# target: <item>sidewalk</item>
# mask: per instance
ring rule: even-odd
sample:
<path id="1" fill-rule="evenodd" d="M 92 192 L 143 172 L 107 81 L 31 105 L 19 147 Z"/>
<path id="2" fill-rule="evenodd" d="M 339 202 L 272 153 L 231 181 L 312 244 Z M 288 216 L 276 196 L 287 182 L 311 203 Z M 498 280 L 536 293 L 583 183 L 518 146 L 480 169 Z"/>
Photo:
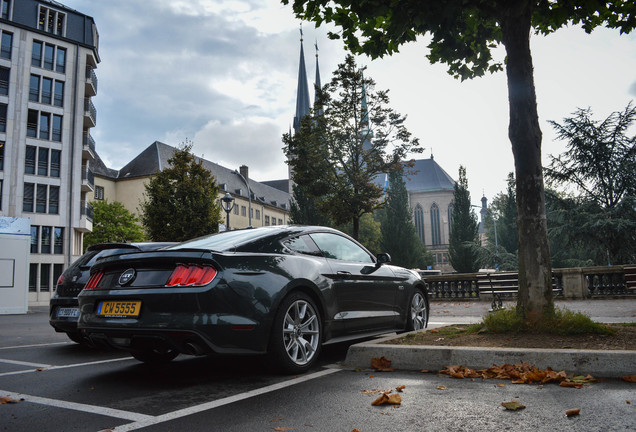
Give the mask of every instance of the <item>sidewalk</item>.
<path id="1" fill-rule="evenodd" d="M 385 344 L 381 343 L 394 339 L 397 335 L 393 335 L 353 345 L 349 348 L 345 362 L 346 367 L 357 369 L 370 368 L 370 358 L 383 356 L 392 361 L 392 367 L 405 370 L 440 370 L 445 366 L 459 364 L 476 369 L 487 368 L 495 364 L 516 364 L 524 361 L 541 368 L 550 367 L 555 370 L 564 370 L 569 374 L 590 374 L 596 377 L 617 377 L 636 374 L 636 351 L 564 350 L 496 348 L 409 346 Z M 584 313 L 596 321 L 605 323 L 636 322 L 636 299 L 609 299 L 607 300 L 587 300 L 555 301 L 557 306 Z M 432 301 L 428 329 L 453 324 L 477 323 L 490 308 L 490 302 L 476 302 Z M 514 307 L 515 303 L 511 302 L 503 305 L 507 307 Z"/>

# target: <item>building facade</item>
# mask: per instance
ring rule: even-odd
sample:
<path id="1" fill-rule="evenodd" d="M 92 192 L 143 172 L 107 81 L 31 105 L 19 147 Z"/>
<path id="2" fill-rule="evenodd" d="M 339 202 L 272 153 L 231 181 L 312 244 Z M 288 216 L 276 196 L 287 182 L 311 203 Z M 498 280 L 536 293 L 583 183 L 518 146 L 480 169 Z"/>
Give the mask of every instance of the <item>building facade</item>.
<path id="1" fill-rule="evenodd" d="M 246 228 L 250 225 L 254 227 L 288 224 L 290 194 L 250 178 L 248 166 L 243 166 L 236 170 L 229 169 L 205 159 L 196 158 L 214 177 L 220 189 L 219 199 L 229 192 L 234 200 L 234 205 L 230 213 L 230 229 Z M 128 211 L 139 216 L 139 207 L 144 198 L 145 186 L 153 175 L 169 166 L 169 160 L 177 148 L 156 141 L 118 171 L 107 168 L 97 155 L 95 162 L 95 192 L 90 200 L 120 201 Z M 222 220 L 225 225 L 226 213 L 222 211 Z"/>
<path id="2" fill-rule="evenodd" d="M 96 110 L 91 100 L 97 93 L 96 68 L 99 62 L 97 29 L 93 18 L 54 1 L 40 0 L 0 0 L 0 216 L 29 218 L 31 225 L 31 241 L 29 277 L 29 305 L 48 304 L 57 279 L 65 267 L 82 253 L 83 234 L 92 230 L 92 216 L 88 198 L 94 194 L 92 165 L 95 144 L 89 130 L 96 125 Z"/>

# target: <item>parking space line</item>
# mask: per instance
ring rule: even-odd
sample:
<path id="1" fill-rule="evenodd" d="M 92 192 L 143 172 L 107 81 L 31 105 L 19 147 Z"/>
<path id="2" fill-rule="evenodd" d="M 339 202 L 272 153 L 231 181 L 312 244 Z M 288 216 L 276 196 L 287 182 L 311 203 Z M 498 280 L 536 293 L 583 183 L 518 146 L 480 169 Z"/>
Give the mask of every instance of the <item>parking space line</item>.
<path id="1" fill-rule="evenodd" d="M 57 366 L 53 365 L 42 365 L 38 366 L 37 365 L 38 369 L 31 369 L 19 371 L 0 373 L 0 377 L 12 375 L 16 375 L 37 372 L 41 372 L 60 369 L 79 367 L 86 366 L 108 363 L 126 360 L 132 360 L 134 357 L 123 357 L 121 358 L 102 360 L 98 361 Z M 37 370 L 39 369 L 45 369 L 43 370 Z M 29 365 L 34 365 L 32 364 L 26 364 Z"/>
<path id="2" fill-rule="evenodd" d="M 49 364 L 43 364 L 27 362 L 20 361 L 0 358 L 0 363 L 4 363 L 20 365 L 33 367 L 40 368 L 49 368 L 53 366 Z"/>
<path id="3" fill-rule="evenodd" d="M 18 393 L 14 393 L 0 390 L 0 394 L 16 400 L 21 400 L 38 404 L 73 410 L 123 419 L 137 422 L 154 418 L 151 416 L 127 411 L 108 408 L 92 405 L 78 403 L 58 400 Z"/>
<path id="4" fill-rule="evenodd" d="M 325 369 L 325 370 L 296 378 L 236 395 L 197 405 L 161 415 L 108 429 L 109 432 L 122 432 L 135 430 L 146 427 L 166 422 L 226 405 L 271 392 L 279 390 L 304 382 L 332 374 L 340 371 L 343 369 Z"/>
<path id="5" fill-rule="evenodd" d="M 18 349 L 22 348 L 41 347 L 45 346 L 62 345 L 66 345 L 74 343 L 72 342 L 57 342 L 55 343 L 38 344 L 24 345 L 12 346 L 4 347 L 0 347 L 0 350 Z"/>

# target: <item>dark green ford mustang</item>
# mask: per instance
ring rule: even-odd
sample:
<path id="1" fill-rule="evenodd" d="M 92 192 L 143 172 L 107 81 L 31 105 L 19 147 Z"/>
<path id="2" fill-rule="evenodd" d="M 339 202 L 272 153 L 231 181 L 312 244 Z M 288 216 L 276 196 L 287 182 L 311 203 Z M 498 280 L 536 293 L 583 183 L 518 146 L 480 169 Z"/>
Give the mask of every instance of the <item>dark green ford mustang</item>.
<path id="1" fill-rule="evenodd" d="M 391 258 L 385 253 L 375 257 L 353 239 L 331 228 L 302 226 L 275 226 L 225 232 L 195 239 L 158 251 L 138 253 L 105 258 L 92 267 L 90 279 L 79 296 L 80 312 L 79 330 L 95 344 L 102 343 L 129 351 L 135 358 L 145 362 L 170 361 L 180 353 L 193 355 L 218 354 L 267 354 L 274 364 L 286 372 L 297 373 L 309 369 L 319 355 L 321 345 L 390 332 L 426 328 L 430 308 L 424 284 L 415 272 L 388 264 Z"/>

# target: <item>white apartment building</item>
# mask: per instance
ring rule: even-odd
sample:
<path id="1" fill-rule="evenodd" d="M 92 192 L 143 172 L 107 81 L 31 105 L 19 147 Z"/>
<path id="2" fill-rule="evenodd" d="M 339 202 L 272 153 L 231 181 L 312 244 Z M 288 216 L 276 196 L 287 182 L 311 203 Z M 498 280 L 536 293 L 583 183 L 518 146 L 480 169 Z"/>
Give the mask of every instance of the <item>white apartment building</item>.
<path id="1" fill-rule="evenodd" d="M 94 181 L 92 163 L 95 157 L 95 144 L 89 132 L 96 124 L 96 111 L 91 99 L 97 93 L 97 78 L 94 71 L 100 61 L 98 53 L 98 32 L 93 18 L 51 0 L 0 0 L 0 216 L 29 218 L 31 225 L 31 245 L 29 283 L 29 305 L 44 305 L 48 303 L 58 277 L 67 266 L 82 253 L 83 234 L 92 230 L 92 209 L 88 198 L 94 194 Z"/>

